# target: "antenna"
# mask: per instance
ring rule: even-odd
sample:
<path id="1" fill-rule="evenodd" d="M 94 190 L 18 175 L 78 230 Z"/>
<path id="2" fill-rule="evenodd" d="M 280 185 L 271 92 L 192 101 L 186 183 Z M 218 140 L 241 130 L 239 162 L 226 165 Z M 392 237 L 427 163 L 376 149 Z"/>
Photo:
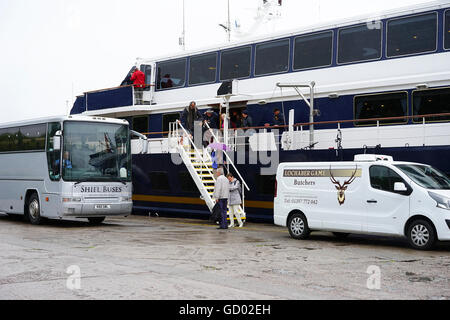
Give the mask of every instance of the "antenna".
<path id="1" fill-rule="evenodd" d="M 185 43 L 186 30 L 185 27 L 185 0 L 183 0 L 183 29 L 181 37 L 179 39 L 179 44 L 182 48 L 182 49 L 184 52 L 186 48 Z"/>
<path id="2" fill-rule="evenodd" d="M 230 0 L 228 0 L 228 19 L 227 28 L 228 38 L 228 42 L 231 42 L 231 25 L 230 8 Z"/>

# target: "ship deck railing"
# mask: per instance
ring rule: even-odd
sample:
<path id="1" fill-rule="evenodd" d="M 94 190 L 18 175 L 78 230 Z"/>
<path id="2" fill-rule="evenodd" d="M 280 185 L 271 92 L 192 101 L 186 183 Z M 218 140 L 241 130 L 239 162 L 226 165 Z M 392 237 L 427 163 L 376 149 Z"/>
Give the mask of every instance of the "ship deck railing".
<path id="1" fill-rule="evenodd" d="M 113 108 L 124 107 L 139 105 L 151 105 L 151 87 L 154 85 L 143 85 L 142 96 L 142 102 L 139 104 L 136 93 L 135 85 L 131 84 L 132 85 L 127 85 L 86 92 L 82 95 L 77 97 L 72 113 L 80 113 L 88 111 L 95 111 Z"/>
<path id="2" fill-rule="evenodd" d="M 247 138 L 249 130 L 255 130 L 255 132 L 266 133 L 270 132 L 274 133 L 276 146 L 282 145 L 281 139 L 286 131 L 308 131 L 308 126 L 314 126 L 317 128 L 324 125 L 329 126 L 336 125 L 337 135 L 344 124 L 356 124 L 360 127 L 374 127 L 378 130 L 383 127 L 390 125 L 396 126 L 403 124 L 407 124 L 409 120 L 413 120 L 413 124 L 425 126 L 432 123 L 450 122 L 450 113 L 438 113 L 436 114 L 430 114 L 406 116 L 359 119 L 343 120 L 327 121 L 296 123 L 292 125 L 262 126 L 235 128 L 230 128 L 229 141 L 227 145 L 234 151 L 240 146 L 245 146 L 249 144 L 247 139 L 242 139 L 240 131 L 245 131 Z M 166 136 L 170 133 L 168 130 L 163 132 L 152 132 L 142 133 L 150 138 L 158 136 Z M 307 149 L 314 149 L 314 144 L 305 148 Z M 393 123 L 399 120 L 404 120 L 404 123 Z M 222 133 L 222 141 L 218 141 L 223 143 L 223 135 Z M 217 129 L 223 132 L 223 129 Z"/>

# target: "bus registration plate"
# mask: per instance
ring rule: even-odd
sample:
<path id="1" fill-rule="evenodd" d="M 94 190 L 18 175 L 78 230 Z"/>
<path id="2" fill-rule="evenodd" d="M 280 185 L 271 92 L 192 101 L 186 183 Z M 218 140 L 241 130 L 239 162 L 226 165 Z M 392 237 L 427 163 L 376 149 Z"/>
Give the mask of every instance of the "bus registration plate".
<path id="1" fill-rule="evenodd" d="M 95 205 L 95 209 L 98 210 L 104 210 L 111 209 L 111 206 L 109 205 Z"/>

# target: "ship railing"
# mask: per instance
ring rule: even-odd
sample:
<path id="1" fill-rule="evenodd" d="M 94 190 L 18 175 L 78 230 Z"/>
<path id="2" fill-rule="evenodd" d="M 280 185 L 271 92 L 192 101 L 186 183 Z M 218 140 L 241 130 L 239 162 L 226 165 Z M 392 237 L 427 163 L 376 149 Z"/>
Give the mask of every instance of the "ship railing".
<path id="1" fill-rule="evenodd" d="M 413 124 L 422 126 L 424 128 L 430 124 L 450 122 L 450 113 L 438 113 L 436 114 L 428 114 L 408 116 L 374 118 L 342 120 L 324 121 L 309 123 L 311 122 L 299 123 L 295 123 L 292 127 L 293 131 L 306 131 L 309 126 L 314 125 L 318 127 L 325 125 L 336 125 L 338 134 L 344 124 L 350 124 L 361 123 L 360 127 L 368 128 L 373 127 L 378 130 L 389 124 L 385 123 L 390 121 L 389 125 L 400 125 L 401 123 L 392 124 L 391 122 L 397 120 L 404 120 L 405 125 L 409 120 L 413 120 Z M 261 126 L 237 128 L 230 128 L 229 130 L 235 132 L 230 137 L 232 140 L 229 147 L 236 151 L 236 146 L 244 146 L 249 145 L 246 138 L 244 143 L 239 143 L 238 141 L 241 136 L 238 135 L 239 130 L 247 131 L 248 130 L 263 130 L 263 132 L 267 132 L 271 130 L 277 129 L 284 132 L 288 131 L 291 127 L 290 125 L 280 125 L 276 126 Z M 166 135 L 171 132 L 154 132 L 152 133 L 143 133 L 146 135 Z M 280 138 L 282 137 L 282 133 L 274 136 Z M 219 142 L 223 142 L 223 140 L 219 140 L 216 135 L 215 139 Z M 276 139 L 276 144 L 280 145 L 279 139 Z M 217 129 L 223 132 L 224 129 Z"/>
<path id="2" fill-rule="evenodd" d="M 179 121 L 175 121 L 177 122 L 171 123 L 171 126 L 175 126 L 175 130 L 171 130 L 171 134 L 169 134 L 169 137 L 176 138 L 177 140 L 178 146 L 182 148 L 184 147 L 180 141 L 177 139 L 180 137 L 187 138 L 190 144 L 193 148 L 195 153 L 198 158 L 207 169 L 210 174 L 213 175 L 213 172 L 210 170 L 205 161 L 203 155 L 196 146 L 189 133 L 182 125 Z M 181 132 L 182 134 L 180 136 L 180 132 L 179 128 L 181 128 Z"/>
<path id="3" fill-rule="evenodd" d="M 151 88 L 155 85 L 142 85 L 143 88 L 139 91 L 135 90 L 135 84 L 120 86 L 85 92 L 80 98 L 85 101 L 81 101 L 85 109 L 79 111 L 89 111 L 131 106 L 140 105 L 150 105 L 152 100 L 152 92 Z M 138 92 L 142 98 L 141 104 L 138 104 L 137 97 Z M 150 92 L 150 95 L 144 95 L 144 92 Z"/>
<path id="4" fill-rule="evenodd" d="M 250 189 L 240 173 L 236 167 L 233 160 L 231 158 L 227 153 L 228 152 L 224 152 L 229 164 L 230 164 L 238 175 L 246 189 L 248 190 L 246 191 L 250 191 Z M 215 141 L 220 142 L 220 141 L 216 135 L 214 134 L 214 130 L 212 130 L 207 122 L 205 122 L 205 123 L 207 127 L 209 131 L 210 129 L 211 134 Z"/>

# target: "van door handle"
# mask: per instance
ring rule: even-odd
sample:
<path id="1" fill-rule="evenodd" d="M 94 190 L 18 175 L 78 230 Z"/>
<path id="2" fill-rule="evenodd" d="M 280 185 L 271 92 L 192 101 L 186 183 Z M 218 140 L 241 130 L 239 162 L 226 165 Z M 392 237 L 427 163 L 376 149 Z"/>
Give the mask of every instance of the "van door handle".
<path id="1" fill-rule="evenodd" d="M 367 200 L 367 203 L 377 203 L 377 200 Z"/>

